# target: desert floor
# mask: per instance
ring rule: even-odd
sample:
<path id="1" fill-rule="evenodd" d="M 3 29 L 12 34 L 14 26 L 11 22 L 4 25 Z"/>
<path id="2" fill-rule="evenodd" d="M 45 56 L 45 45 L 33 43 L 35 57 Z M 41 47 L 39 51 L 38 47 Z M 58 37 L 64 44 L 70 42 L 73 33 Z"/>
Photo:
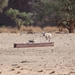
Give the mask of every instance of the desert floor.
<path id="1" fill-rule="evenodd" d="M 36 43 L 37 42 L 49 42 L 44 38 L 46 37 L 43 37 L 41 33 L 31 34 L 24 34 L 16 33 L 18 34 L 10 33 L 0 33 L 0 75 L 75 75 L 75 34 L 68 34 L 70 33 L 64 34 L 52 33 L 52 37 L 51 41 L 54 42 L 54 46 L 44 47 L 38 47 L 22 48 L 14 48 L 14 43 L 28 43 L 28 40 L 30 40 L 34 39 Z"/>

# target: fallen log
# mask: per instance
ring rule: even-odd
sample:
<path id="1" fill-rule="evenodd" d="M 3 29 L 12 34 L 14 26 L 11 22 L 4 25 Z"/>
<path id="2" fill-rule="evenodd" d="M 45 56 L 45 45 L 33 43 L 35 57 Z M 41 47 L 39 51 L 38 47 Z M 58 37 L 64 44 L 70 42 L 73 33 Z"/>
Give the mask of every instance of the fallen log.
<path id="1" fill-rule="evenodd" d="M 15 42 L 14 47 L 15 48 L 23 48 L 36 47 L 45 47 L 50 46 L 54 46 L 54 42 L 49 42 L 51 43 L 33 43 L 21 44 L 16 44 Z"/>

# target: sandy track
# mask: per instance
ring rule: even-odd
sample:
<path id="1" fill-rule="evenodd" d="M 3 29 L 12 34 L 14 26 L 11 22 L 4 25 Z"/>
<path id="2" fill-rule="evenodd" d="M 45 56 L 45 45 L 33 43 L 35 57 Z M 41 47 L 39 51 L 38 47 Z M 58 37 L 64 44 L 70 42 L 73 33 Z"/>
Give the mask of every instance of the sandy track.
<path id="1" fill-rule="evenodd" d="M 29 39 L 33 39 L 33 37 L 36 42 L 47 42 L 43 36 L 41 35 L 43 34 L 21 34 L 21 36 L 18 32 L 18 34 L 13 34 L 1 33 L 0 36 L 0 74 L 3 75 L 17 75 L 15 74 L 22 75 L 75 75 L 75 34 L 56 34 L 54 33 L 52 34 L 53 36 L 51 40 L 53 43 L 54 41 L 54 46 L 47 47 L 43 47 L 29 48 L 15 48 L 13 47 L 14 43 L 27 43 Z"/>

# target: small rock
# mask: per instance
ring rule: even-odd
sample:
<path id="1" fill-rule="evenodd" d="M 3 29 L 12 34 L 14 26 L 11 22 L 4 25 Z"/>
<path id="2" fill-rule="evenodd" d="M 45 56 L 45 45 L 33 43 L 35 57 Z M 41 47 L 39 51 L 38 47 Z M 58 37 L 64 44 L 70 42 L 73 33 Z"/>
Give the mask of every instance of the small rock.
<path id="1" fill-rule="evenodd" d="M 1 71 L 0 74 L 2 73 Z"/>
<path id="2" fill-rule="evenodd" d="M 18 71 L 17 74 L 21 73 L 22 72 Z"/>
<path id="3" fill-rule="evenodd" d="M 21 68 L 22 71 L 24 68 Z"/>
<path id="4" fill-rule="evenodd" d="M 67 75 L 75 75 L 75 72 L 71 72 Z"/>
<path id="5" fill-rule="evenodd" d="M 20 68 L 20 66 L 15 67 L 18 68 Z"/>
<path id="6" fill-rule="evenodd" d="M 43 72 L 43 70 L 39 70 L 41 71 L 37 71 L 39 72 Z"/>
<path id="7" fill-rule="evenodd" d="M 2 63 L 1 65 L 3 65 Z"/>
<path id="8" fill-rule="evenodd" d="M 67 45 L 69 45 L 68 42 Z"/>
<path id="9" fill-rule="evenodd" d="M 52 72 L 49 73 L 51 74 L 56 73 L 54 72 L 56 71 L 52 71 Z"/>
<path id="10" fill-rule="evenodd" d="M 32 71 L 32 69 L 29 70 Z"/>
<path id="11" fill-rule="evenodd" d="M 10 70 L 12 71 L 16 70 L 14 69 L 14 68 Z"/>
<path id="12" fill-rule="evenodd" d="M 19 64 L 12 64 L 12 66 L 17 66 Z"/>
<path id="13" fill-rule="evenodd" d="M 28 61 L 23 61 L 20 63 L 26 63 Z"/>
<path id="14" fill-rule="evenodd" d="M 53 52 L 53 48 L 51 51 Z"/>

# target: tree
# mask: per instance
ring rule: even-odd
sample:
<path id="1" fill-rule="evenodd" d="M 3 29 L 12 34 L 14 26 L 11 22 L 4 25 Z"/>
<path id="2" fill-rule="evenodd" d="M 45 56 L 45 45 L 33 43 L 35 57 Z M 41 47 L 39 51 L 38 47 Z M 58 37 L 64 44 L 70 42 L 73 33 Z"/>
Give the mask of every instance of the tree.
<path id="1" fill-rule="evenodd" d="M 75 19 L 75 1 L 73 0 L 42 0 L 42 1 L 36 4 L 37 12 L 37 16 L 40 21 L 46 22 L 50 21 L 54 19 L 57 19 L 55 21 L 60 25 L 62 25 L 66 27 L 69 31 L 69 33 L 74 33 L 74 29 Z"/>
<path id="2" fill-rule="evenodd" d="M 54 9 L 54 3 L 49 0 L 43 0 L 37 3 L 36 4 L 35 6 L 36 10 L 36 14 L 37 12 L 36 16 L 37 20 L 42 22 L 45 23 L 52 21 L 51 20 L 54 16 L 55 11 L 54 11 L 53 7 Z"/>
<path id="3" fill-rule="evenodd" d="M 19 28 L 23 25 L 28 25 L 34 22 L 31 18 L 33 14 L 32 13 L 20 12 L 18 11 L 20 10 L 10 8 L 10 9 L 7 10 L 5 14 L 11 18 L 11 19 L 15 21 L 16 24 L 18 29 L 21 29 Z"/>
<path id="4" fill-rule="evenodd" d="M 58 22 L 64 26 L 69 30 L 69 33 L 74 33 L 74 29 L 75 19 L 75 12 L 74 14 L 75 10 L 75 1 L 71 0 L 73 1 L 69 0 L 59 0 L 61 1 L 56 0 L 58 1 L 58 5 L 59 5 L 58 9 L 57 8 L 57 4 L 55 10 L 56 8 L 57 10 L 56 15 L 58 18 Z M 59 22 L 60 21 L 62 22 Z"/>
<path id="5" fill-rule="evenodd" d="M 0 0 L 0 12 L 2 12 L 2 10 L 8 5 L 8 1 L 10 0 Z"/>

